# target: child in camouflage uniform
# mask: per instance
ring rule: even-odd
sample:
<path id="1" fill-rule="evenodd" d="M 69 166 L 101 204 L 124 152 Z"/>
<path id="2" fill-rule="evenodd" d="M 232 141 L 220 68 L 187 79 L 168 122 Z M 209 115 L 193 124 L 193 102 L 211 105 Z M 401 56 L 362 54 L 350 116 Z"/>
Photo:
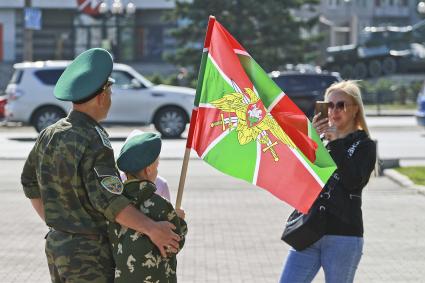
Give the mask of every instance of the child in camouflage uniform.
<path id="1" fill-rule="evenodd" d="M 161 141 L 158 135 L 153 133 L 143 133 L 129 139 L 124 145 L 117 160 L 117 167 L 127 175 L 127 180 L 124 184 L 123 195 L 132 201 L 134 205 L 138 208 L 147 216 L 156 221 L 167 220 L 176 226 L 175 232 L 181 236 L 180 249 L 184 246 L 184 238 L 187 232 L 187 226 L 184 220 L 178 216 L 184 217 L 184 211 L 179 209 L 178 214 L 169 201 L 155 193 L 156 187 L 154 183 L 158 173 L 159 154 L 161 149 Z M 156 283 L 177 282 L 176 271 L 177 262 L 176 255 L 170 252 L 166 258 L 162 257 L 156 246 L 152 243 L 148 237 L 128 228 L 121 226 L 117 223 L 110 222 L 108 228 L 109 237 L 116 266 L 114 282 L 132 283 L 130 282 Z"/>

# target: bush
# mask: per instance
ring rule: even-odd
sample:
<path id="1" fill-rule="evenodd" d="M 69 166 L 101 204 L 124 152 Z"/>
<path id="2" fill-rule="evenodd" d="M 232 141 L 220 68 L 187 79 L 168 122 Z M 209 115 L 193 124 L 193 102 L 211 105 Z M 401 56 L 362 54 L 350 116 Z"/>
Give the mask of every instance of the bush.
<path id="1" fill-rule="evenodd" d="M 360 81 L 359 85 L 362 91 L 362 97 L 365 104 L 404 104 L 413 103 L 417 100 L 417 95 L 422 85 L 422 81 L 398 81 L 398 82 L 387 79 L 380 79 L 376 82 L 364 81 Z"/>

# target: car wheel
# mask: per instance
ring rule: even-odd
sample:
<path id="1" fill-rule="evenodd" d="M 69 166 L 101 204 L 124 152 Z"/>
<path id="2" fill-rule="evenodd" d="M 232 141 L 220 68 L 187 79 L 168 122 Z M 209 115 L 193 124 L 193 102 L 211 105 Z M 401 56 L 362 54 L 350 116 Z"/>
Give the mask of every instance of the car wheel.
<path id="1" fill-rule="evenodd" d="M 163 138 L 178 138 L 184 131 L 186 127 L 188 120 L 186 113 L 181 108 L 175 107 L 167 107 L 159 110 L 156 114 L 154 119 L 154 123 L 155 127 L 161 134 Z"/>
<path id="2" fill-rule="evenodd" d="M 355 64 L 354 69 L 354 74 L 356 79 L 364 79 L 366 78 L 368 74 L 367 71 L 367 67 L 365 63 L 363 62 L 359 62 Z"/>
<path id="3" fill-rule="evenodd" d="M 382 72 L 386 75 L 392 74 L 396 73 L 397 69 L 397 63 L 395 59 L 391 57 L 387 57 L 389 58 L 385 58 L 382 63 Z"/>
<path id="4" fill-rule="evenodd" d="M 354 73 L 354 69 L 352 65 L 348 64 L 347 64 L 343 65 L 343 66 L 341 70 L 341 75 L 344 79 L 348 79 L 353 78 Z"/>
<path id="5" fill-rule="evenodd" d="M 32 118 L 32 124 L 38 132 L 41 132 L 42 130 L 58 121 L 60 119 L 66 116 L 66 114 L 64 111 L 57 107 L 51 106 L 47 106 L 49 107 L 44 107 L 40 109 L 35 112 Z"/>
<path id="6" fill-rule="evenodd" d="M 372 60 L 369 64 L 369 73 L 371 77 L 379 77 L 381 75 L 382 69 L 381 62 L 377 60 Z"/>

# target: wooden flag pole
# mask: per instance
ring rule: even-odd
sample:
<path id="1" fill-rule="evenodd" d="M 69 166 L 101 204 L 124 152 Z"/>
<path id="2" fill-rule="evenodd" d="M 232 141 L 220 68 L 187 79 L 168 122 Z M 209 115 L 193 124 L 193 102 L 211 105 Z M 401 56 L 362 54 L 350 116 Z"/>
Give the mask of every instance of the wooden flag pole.
<path id="1" fill-rule="evenodd" d="M 185 182 L 186 177 L 187 173 L 188 164 L 190 156 L 191 149 L 190 148 L 186 148 L 185 151 L 180 178 L 179 183 L 178 190 L 177 194 L 176 201 L 175 209 L 180 209 L 181 205 L 182 198 Z"/>
<path id="2" fill-rule="evenodd" d="M 190 124 L 189 132 L 187 140 L 186 148 L 182 165 L 182 167 L 177 194 L 176 201 L 175 209 L 180 209 L 187 171 L 191 148 L 192 148 L 192 141 L 195 125 L 196 127 L 197 108 L 197 104 L 195 101 L 195 107 L 192 113 Z M 204 47 L 209 47 L 213 28 L 215 21 L 216 20 L 214 16 L 210 16 L 209 18 L 204 46 Z M 203 73 L 203 67 L 206 61 L 205 52 L 203 52 L 201 63 L 201 65 L 198 76 L 198 86 L 196 91 L 197 95 L 201 92 L 200 89 L 201 85 L 199 83 L 202 79 Z"/>

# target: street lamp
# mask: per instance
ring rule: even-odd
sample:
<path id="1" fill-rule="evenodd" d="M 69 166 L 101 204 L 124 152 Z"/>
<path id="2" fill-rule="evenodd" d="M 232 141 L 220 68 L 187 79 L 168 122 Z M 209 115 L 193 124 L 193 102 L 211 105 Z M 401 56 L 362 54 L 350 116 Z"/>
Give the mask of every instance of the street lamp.
<path id="1" fill-rule="evenodd" d="M 134 3 L 130 2 L 128 2 L 124 10 L 124 6 L 121 0 L 113 0 L 113 2 L 111 6 L 109 6 L 107 2 L 102 2 L 99 6 L 99 13 L 102 15 L 108 15 L 106 14 L 110 13 L 113 15 L 125 15 L 123 14 L 131 15 L 135 14 L 136 10 L 136 7 Z"/>
<path id="2" fill-rule="evenodd" d="M 131 16 L 135 14 L 136 8 L 135 4 L 130 1 L 125 5 L 123 4 L 121 0 L 113 0 L 110 6 L 107 1 L 102 2 L 99 6 L 99 12 L 103 18 L 103 33 L 102 37 L 105 38 L 106 31 L 105 30 L 105 19 L 113 16 L 115 19 L 115 45 L 113 49 L 113 53 L 117 61 L 119 58 L 119 49 L 120 51 L 119 44 L 120 43 L 119 36 L 120 32 L 119 31 L 119 23 L 118 18 L 121 16 Z"/>
<path id="3" fill-rule="evenodd" d="M 418 3 L 417 6 L 417 10 L 419 14 L 424 15 L 425 13 L 425 2 L 422 1 Z"/>

